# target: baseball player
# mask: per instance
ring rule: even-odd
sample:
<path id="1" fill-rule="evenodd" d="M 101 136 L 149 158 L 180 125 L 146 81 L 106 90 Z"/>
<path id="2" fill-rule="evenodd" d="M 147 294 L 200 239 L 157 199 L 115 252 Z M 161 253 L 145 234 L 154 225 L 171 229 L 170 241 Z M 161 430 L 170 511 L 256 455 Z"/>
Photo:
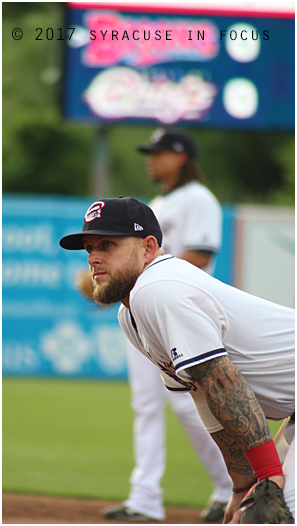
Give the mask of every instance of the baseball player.
<path id="1" fill-rule="evenodd" d="M 208 504 L 201 514 L 206 521 L 213 522 L 222 519 L 231 494 L 232 484 L 219 449 L 206 431 L 198 415 L 190 395 L 182 392 L 179 397 L 166 389 L 156 368 L 131 343 L 128 347 L 129 378 L 132 391 L 132 403 L 134 411 L 134 453 L 136 464 L 131 476 L 131 490 L 128 498 L 121 507 L 107 509 L 103 514 L 109 518 L 130 519 L 134 517 L 145 519 L 152 518 L 162 520 L 165 516 L 160 484 L 165 468 L 165 404 L 168 402 L 182 424 L 205 468 L 212 480 L 214 488 Z M 163 235 L 163 251 L 184 259 L 210 273 L 213 271 L 215 256 L 220 247 L 221 240 L 222 210 L 216 198 L 205 185 L 201 171 L 197 162 L 198 154 L 196 143 L 189 134 L 180 130 L 159 128 L 153 134 L 149 144 L 138 147 L 138 151 L 145 154 L 148 174 L 151 179 L 161 184 L 161 194 L 149 204 L 159 221 Z"/>
<path id="2" fill-rule="evenodd" d="M 233 492 L 225 514 L 224 523 L 231 522 L 248 492 L 252 486 L 252 499 L 243 501 L 241 522 L 249 522 L 253 511 L 261 509 L 261 522 L 293 523 L 295 510 L 294 487 L 294 429 L 290 434 L 290 445 L 282 468 L 266 418 L 281 420 L 294 413 L 294 310 L 290 309 L 251 295 L 218 281 L 199 268 L 169 254 L 163 256 L 161 228 L 151 208 L 134 198 L 103 199 L 93 204 L 86 213 L 82 231 L 62 238 L 59 245 L 68 250 L 84 249 L 89 253 L 88 259 L 94 286 L 94 300 L 100 304 L 122 302 L 118 316 L 121 327 L 133 345 L 156 365 L 168 390 L 182 390 L 190 392 L 203 424 L 220 448 L 233 483 Z M 275 515 L 271 521 L 271 509 Z"/>
<path id="3" fill-rule="evenodd" d="M 201 514 L 206 521 L 212 522 L 223 519 L 225 508 L 230 497 L 232 484 L 219 449 L 206 431 L 198 416 L 191 397 L 188 393 L 182 393 L 178 396 L 166 389 L 156 368 L 150 361 L 145 359 L 132 344 L 128 343 L 129 378 L 132 391 L 132 403 L 134 411 L 134 453 L 136 464 L 131 476 L 131 490 L 128 499 L 119 507 L 103 510 L 103 514 L 108 518 L 124 520 L 147 520 L 151 518 L 161 520 L 165 517 L 162 495 L 160 484 L 165 468 L 165 405 L 167 401 L 180 420 L 206 470 L 212 479 L 214 488 L 208 504 Z M 216 198 L 205 186 L 202 174 L 197 162 L 198 152 L 196 143 L 189 134 L 179 130 L 158 128 L 152 135 L 150 144 L 138 147 L 139 151 L 146 154 L 148 175 L 155 181 L 161 183 L 161 195 L 154 199 L 150 204 L 159 220 L 163 235 L 163 251 L 185 259 L 208 272 L 213 270 L 215 255 L 220 248 L 222 215 L 221 208 Z M 89 272 L 80 274 L 78 285 L 79 291 L 92 300 L 93 289 Z"/>

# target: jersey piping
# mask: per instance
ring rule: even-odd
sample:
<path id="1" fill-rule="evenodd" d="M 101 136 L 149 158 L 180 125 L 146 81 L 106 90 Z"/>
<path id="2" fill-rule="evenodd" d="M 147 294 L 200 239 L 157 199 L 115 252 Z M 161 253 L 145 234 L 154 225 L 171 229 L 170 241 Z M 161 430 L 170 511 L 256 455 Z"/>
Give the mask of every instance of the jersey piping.
<path id="1" fill-rule="evenodd" d="M 179 369 L 183 369 L 190 365 L 191 364 L 195 363 L 196 364 L 200 363 L 211 358 L 214 358 L 222 355 L 226 355 L 228 354 L 225 348 L 221 348 L 219 349 L 213 350 L 205 353 L 197 357 L 194 357 L 187 360 L 181 362 L 175 366 L 175 370 L 178 371 Z"/>
<path id="2" fill-rule="evenodd" d="M 149 268 L 150 268 L 159 263 L 165 262 L 166 261 L 170 259 L 172 259 L 176 256 L 169 256 L 171 257 L 167 257 L 164 259 L 157 261 L 156 262 L 149 265 L 146 270 Z"/>
<path id="3" fill-rule="evenodd" d="M 189 391 L 188 388 L 177 388 L 169 387 L 168 385 L 164 384 L 167 390 L 175 392 L 187 392 Z"/>
<path id="4" fill-rule="evenodd" d="M 137 326 L 134 318 L 130 309 L 129 312 L 131 320 L 132 325 L 136 332 L 138 333 Z"/>

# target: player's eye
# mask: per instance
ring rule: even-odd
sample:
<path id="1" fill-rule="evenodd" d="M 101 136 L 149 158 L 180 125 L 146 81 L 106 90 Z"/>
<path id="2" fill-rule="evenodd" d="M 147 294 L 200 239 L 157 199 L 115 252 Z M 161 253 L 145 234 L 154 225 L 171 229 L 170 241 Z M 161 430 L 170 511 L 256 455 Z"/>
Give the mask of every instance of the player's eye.
<path id="1" fill-rule="evenodd" d="M 104 248 L 108 248 L 112 246 L 113 245 L 112 241 L 106 240 L 104 241 L 103 242 L 103 246 Z"/>

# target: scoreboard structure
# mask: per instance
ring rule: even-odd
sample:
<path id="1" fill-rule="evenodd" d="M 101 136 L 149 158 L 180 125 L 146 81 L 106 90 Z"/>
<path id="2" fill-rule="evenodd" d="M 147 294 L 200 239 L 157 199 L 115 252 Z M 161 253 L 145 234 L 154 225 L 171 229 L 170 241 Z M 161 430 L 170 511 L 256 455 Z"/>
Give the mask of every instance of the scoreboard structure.
<path id="1" fill-rule="evenodd" d="M 63 99 L 63 115 L 68 120 L 107 123 L 120 121 L 172 125 L 183 122 L 190 126 L 225 129 L 294 130 L 295 45 L 294 12 L 290 10 L 280 12 L 263 10 L 252 11 L 197 6 L 177 7 L 167 5 L 107 3 L 66 3 Z"/>

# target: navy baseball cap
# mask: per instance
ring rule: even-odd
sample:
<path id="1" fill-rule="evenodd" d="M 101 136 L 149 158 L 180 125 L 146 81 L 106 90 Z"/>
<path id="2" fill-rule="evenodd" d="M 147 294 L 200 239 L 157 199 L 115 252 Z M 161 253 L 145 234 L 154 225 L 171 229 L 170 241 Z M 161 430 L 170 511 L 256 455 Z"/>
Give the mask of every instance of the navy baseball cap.
<path id="1" fill-rule="evenodd" d="M 83 242 L 83 236 L 87 234 L 92 235 L 122 236 L 134 236 L 142 238 L 153 235 L 157 240 L 160 247 L 162 243 L 162 234 L 160 226 L 154 213 L 150 207 L 141 201 L 134 198 L 121 196 L 117 198 L 104 198 L 93 203 L 86 212 L 83 225 L 82 232 L 77 233 L 64 236 L 59 242 L 62 248 L 70 250 L 77 250 L 84 249 Z"/>
<path id="2" fill-rule="evenodd" d="M 137 147 L 137 150 L 142 153 L 149 153 L 163 151 L 184 152 L 191 158 L 198 158 L 198 149 L 196 143 L 192 137 L 188 134 L 186 132 L 173 129 L 168 129 L 160 128 L 155 131 L 151 137 L 149 144 L 145 145 L 141 145 Z"/>

